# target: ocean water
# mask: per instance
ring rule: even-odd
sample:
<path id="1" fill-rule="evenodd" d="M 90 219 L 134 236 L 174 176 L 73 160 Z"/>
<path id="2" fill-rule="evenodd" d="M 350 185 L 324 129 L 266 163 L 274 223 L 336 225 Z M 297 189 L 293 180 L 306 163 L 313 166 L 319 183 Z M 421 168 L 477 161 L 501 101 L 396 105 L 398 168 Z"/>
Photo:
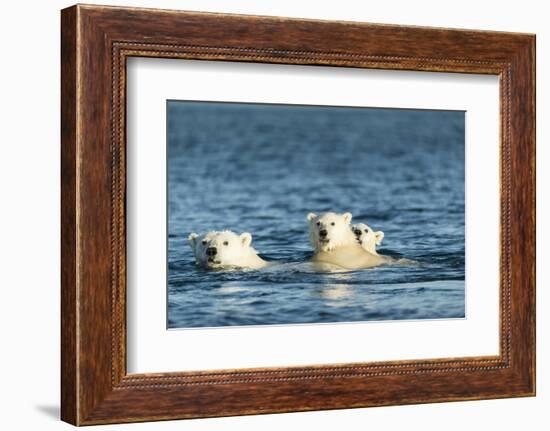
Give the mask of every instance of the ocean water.
<path id="1" fill-rule="evenodd" d="M 461 318 L 465 316 L 465 247 L 464 190 L 465 114 L 460 111 L 444 111 L 167 101 L 168 187 L 168 328 L 176 328 L 414 319 Z M 333 273 L 317 273 L 304 264 L 313 254 L 308 239 L 306 214 L 325 211 L 352 212 L 354 222 L 363 222 L 386 234 L 378 253 L 410 259 L 415 263 L 382 266 L 363 270 Z M 254 247 L 265 260 L 282 263 L 256 271 L 210 271 L 197 267 L 187 239 L 188 233 L 223 229 L 252 233 Z"/>

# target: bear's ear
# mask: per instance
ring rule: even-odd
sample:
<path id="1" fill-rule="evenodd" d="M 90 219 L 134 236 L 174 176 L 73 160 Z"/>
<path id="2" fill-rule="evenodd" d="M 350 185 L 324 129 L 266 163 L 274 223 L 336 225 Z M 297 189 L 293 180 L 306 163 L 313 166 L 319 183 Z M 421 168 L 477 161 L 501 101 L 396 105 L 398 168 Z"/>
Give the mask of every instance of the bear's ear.
<path id="1" fill-rule="evenodd" d="M 382 241 L 384 237 L 384 232 L 382 231 L 378 231 L 374 233 L 375 237 L 375 241 L 376 245 L 381 245 Z"/>
<path id="2" fill-rule="evenodd" d="M 351 222 L 352 218 L 352 214 L 349 212 L 347 212 L 343 214 L 344 220 L 349 224 Z"/>
<path id="3" fill-rule="evenodd" d="M 191 233 L 188 237 L 188 239 L 192 246 L 195 246 L 196 239 L 197 239 L 199 235 L 195 233 Z"/>
<path id="4" fill-rule="evenodd" d="M 314 213 L 309 213 L 307 216 L 307 220 L 310 221 L 317 218 L 317 215 Z"/>
<path id="5" fill-rule="evenodd" d="M 247 247 L 250 246 L 252 239 L 252 237 L 250 233 L 246 232 L 244 233 L 242 233 L 239 237 L 243 246 Z"/>

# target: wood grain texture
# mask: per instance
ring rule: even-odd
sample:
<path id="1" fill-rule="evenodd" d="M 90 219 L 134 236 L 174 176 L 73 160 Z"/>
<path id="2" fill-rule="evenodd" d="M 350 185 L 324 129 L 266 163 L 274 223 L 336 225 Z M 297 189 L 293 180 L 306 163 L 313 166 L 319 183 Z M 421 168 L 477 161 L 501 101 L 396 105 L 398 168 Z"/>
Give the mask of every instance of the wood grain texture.
<path id="1" fill-rule="evenodd" d="M 328 409 L 533 395 L 535 390 L 535 199 L 534 85 L 535 41 L 534 35 L 245 16 L 79 5 L 62 11 L 62 420 L 78 425 L 183 418 Z M 501 175 L 500 354 L 495 357 L 442 358 L 429 360 L 276 368 L 126 375 L 126 261 L 125 257 L 126 147 L 126 59 L 131 56 L 369 68 L 494 74 L 500 76 L 501 134 Z"/>
<path id="2" fill-rule="evenodd" d="M 77 210 L 76 201 L 76 105 L 77 101 L 76 86 L 76 65 L 77 61 L 76 40 L 77 29 L 76 24 L 76 9 L 72 8 L 62 14 L 61 27 L 61 255 L 62 259 L 61 274 L 61 312 L 62 316 L 61 325 L 61 417 L 66 421 L 73 423 L 77 422 L 77 380 L 78 369 L 76 348 L 77 344 L 77 310 L 76 287 L 76 214 Z"/>

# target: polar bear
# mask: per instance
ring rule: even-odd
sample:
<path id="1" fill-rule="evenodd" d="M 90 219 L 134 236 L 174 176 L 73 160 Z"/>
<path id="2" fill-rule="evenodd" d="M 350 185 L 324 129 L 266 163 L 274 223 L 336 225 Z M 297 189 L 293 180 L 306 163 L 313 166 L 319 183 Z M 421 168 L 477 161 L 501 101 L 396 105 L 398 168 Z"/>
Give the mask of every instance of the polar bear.
<path id="1" fill-rule="evenodd" d="M 338 214 L 331 212 L 327 212 L 318 216 L 314 213 L 309 213 L 307 217 L 309 224 L 309 237 L 311 244 L 316 252 L 328 252 L 333 250 L 337 247 L 345 246 L 357 243 L 356 238 L 350 227 L 350 223 L 352 218 L 352 214 L 348 212 L 342 214 Z"/>
<path id="2" fill-rule="evenodd" d="M 376 250 L 376 246 L 380 246 L 384 237 L 384 232 L 380 231 L 375 231 L 369 226 L 363 223 L 359 223 L 352 226 L 352 230 L 355 235 L 357 240 L 362 247 L 367 251 L 373 254 L 378 255 Z"/>
<path id="3" fill-rule="evenodd" d="M 315 251 L 312 261 L 318 263 L 327 264 L 350 270 L 367 268 L 379 265 L 387 262 L 384 257 L 366 251 L 358 242 L 351 228 L 352 214 L 348 212 L 341 214 L 330 212 L 319 215 L 310 212 L 307 217 L 309 224 L 309 239 Z"/>
<path id="4" fill-rule="evenodd" d="M 197 264 L 209 269 L 226 268 L 258 269 L 267 265 L 267 262 L 259 257 L 255 249 L 251 247 L 252 237 L 250 233 L 243 233 L 239 235 L 231 231 L 225 230 L 223 231 L 212 231 L 202 235 L 191 233 L 188 237 Z"/>

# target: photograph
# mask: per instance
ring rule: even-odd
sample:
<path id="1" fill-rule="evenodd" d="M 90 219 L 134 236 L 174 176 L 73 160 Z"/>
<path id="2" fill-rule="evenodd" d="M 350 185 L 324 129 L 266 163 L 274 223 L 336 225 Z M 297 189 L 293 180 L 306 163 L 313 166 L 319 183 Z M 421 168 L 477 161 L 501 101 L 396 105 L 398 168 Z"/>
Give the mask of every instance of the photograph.
<path id="1" fill-rule="evenodd" d="M 169 329 L 222 327 L 465 318 L 465 111 L 167 100 L 167 325 Z"/>
<path id="2" fill-rule="evenodd" d="M 536 194 L 550 170 L 537 170 L 537 136 L 546 125 L 544 103 L 544 55 L 550 32 L 540 1 L 504 9 L 500 3 L 463 2 L 451 12 L 437 5 L 353 3 L 245 2 L 251 6 L 203 0 L 175 10 L 173 4 L 119 0 L 115 5 L 36 3 L 33 14 L 13 1 L 5 10 L 10 59 L 5 99 L 13 118 L 6 122 L 6 192 L 17 198 L 6 206 L 7 257 L 21 254 L 20 265 L 7 260 L 7 313 L 0 313 L 18 354 L 6 355 L 10 406 L 4 429 L 59 429 L 63 427 L 119 424 L 120 428 L 277 430 L 289 426 L 316 430 L 380 428 L 468 429 L 489 421 L 501 431 L 515 430 L 529 423 L 543 423 L 549 399 L 538 391 L 549 379 L 539 375 L 546 316 L 536 288 L 544 283 L 536 257 L 545 238 L 536 216 L 545 220 L 545 193 L 537 203 Z M 29 106 L 38 111 L 30 123 Z"/>

